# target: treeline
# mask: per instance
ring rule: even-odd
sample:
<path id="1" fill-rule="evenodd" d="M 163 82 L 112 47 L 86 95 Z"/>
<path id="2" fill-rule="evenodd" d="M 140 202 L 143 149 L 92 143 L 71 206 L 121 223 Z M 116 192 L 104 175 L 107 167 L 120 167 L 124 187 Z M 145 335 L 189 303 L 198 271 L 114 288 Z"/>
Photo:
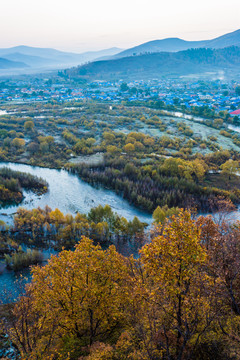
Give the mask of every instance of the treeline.
<path id="1" fill-rule="evenodd" d="M 138 259 L 124 257 L 117 252 L 114 245 L 105 250 L 84 236 L 73 251 L 63 251 L 57 256 L 53 256 L 46 266 L 33 268 L 33 278 L 25 293 L 10 311 L 11 315 L 6 327 L 11 339 L 20 351 L 21 359 L 42 360 L 58 359 L 81 360 L 207 360 L 236 360 L 240 358 L 240 231 L 238 223 L 230 225 L 224 221 L 214 222 L 211 216 L 193 219 L 189 211 L 179 210 L 178 214 L 165 221 L 162 225 L 158 224 L 152 234 L 152 241 L 141 249 Z"/>
<path id="2" fill-rule="evenodd" d="M 52 248 L 58 251 L 63 247 L 66 249 L 73 249 L 82 236 L 87 236 L 92 238 L 95 242 L 100 244 L 105 247 L 114 244 L 120 253 L 127 255 L 132 254 L 137 254 L 138 249 L 142 246 L 145 240 L 144 233 L 144 229 L 148 224 L 140 222 L 140 220 L 135 216 L 132 221 L 128 221 L 123 217 L 114 212 L 109 205 L 103 206 L 99 205 L 98 207 L 92 208 L 87 215 L 78 213 L 74 216 L 69 214 L 65 215 L 58 209 L 53 210 L 47 206 L 43 209 L 39 208 L 30 210 L 23 208 L 19 208 L 14 217 L 14 222 L 12 226 L 7 226 L 2 220 L 0 223 L 0 260 L 4 261 L 7 268 L 16 271 L 20 270 L 31 265 L 43 262 L 43 254 L 37 249 L 48 248 Z M 162 209 L 159 216 L 159 208 L 154 218 L 164 218 L 170 214 Z M 22 244 L 28 245 L 27 251 L 22 250 Z"/>
<path id="3" fill-rule="evenodd" d="M 43 179 L 33 175 L 26 173 L 12 170 L 6 167 L 0 168 L 0 205 L 4 206 L 5 205 L 13 203 L 20 203 L 23 199 L 23 189 L 32 191 L 40 195 L 48 191 L 48 183 Z"/>
<path id="4" fill-rule="evenodd" d="M 43 179 L 34 175 L 28 173 L 17 171 L 11 170 L 10 168 L 4 167 L 0 169 L 0 177 L 4 179 L 17 179 L 22 188 L 33 191 L 33 192 L 41 194 L 42 193 L 46 192 L 48 188 L 48 183 Z"/>
<path id="5" fill-rule="evenodd" d="M 29 210 L 20 207 L 14 217 L 14 223 L 13 227 L 9 229 L 9 233 L 17 242 L 26 241 L 31 238 L 30 243 L 39 244 L 44 244 L 48 246 L 52 246 L 57 249 L 61 249 L 63 246 L 68 249 L 73 248 L 76 242 L 80 240 L 82 236 L 86 236 L 90 237 L 95 241 L 103 245 L 115 244 L 121 252 L 134 252 L 142 244 L 144 229 L 147 224 L 143 223 L 135 216 L 132 221 L 128 221 L 124 218 L 113 212 L 109 205 L 102 206 L 100 204 L 97 208 L 92 208 L 87 215 L 78 213 L 74 217 L 70 214 L 65 215 L 58 209 L 53 210 L 47 206 L 43 209 L 40 208 Z"/>
<path id="6" fill-rule="evenodd" d="M 211 120 L 218 116 L 219 116 L 215 111 L 215 110 L 211 108 L 207 105 L 199 106 L 192 106 L 188 109 L 185 105 L 175 104 L 177 105 L 171 104 L 166 104 L 164 100 L 156 100 L 156 98 L 152 98 L 152 99 L 146 102 L 140 101 L 139 100 L 128 102 L 130 101 L 125 101 L 124 103 L 125 105 L 130 107 L 135 106 L 146 106 L 150 108 L 159 110 L 160 109 L 171 111 L 177 111 L 181 110 L 183 113 L 195 116 L 199 116 L 204 118 L 211 119 Z M 167 114 L 163 113 L 161 114 L 167 116 L 165 115 Z M 229 119 L 230 115 L 226 117 Z M 175 99 L 179 100 L 178 98 Z"/>
<path id="7" fill-rule="evenodd" d="M 220 196 L 231 199 L 235 203 L 239 202 L 240 198 L 240 194 L 238 189 L 222 189 L 207 183 L 204 183 L 204 179 L 208 170 L 208 164 L 202 159 L 197 159 L 189 161 L 179 158 L 163 158 L 157 161 L 152 160 L 146 163 L 141 162 L 136 159 L 122 156 L 116 157 L 105 157 L 105 163 L 101 165 L 89 165 L 85 164 L 73 165 L 69 164 L 67 168 L 76 173 L 82 178 L 92 184 L 96 185 L 100 184 L 112 189 L 135 205 L 152 213 L 158 206 L 179 207 L 188 208 L 195 207 L 200 211 L 207 212 L 211 210 L 210 206 L 210 202 Z M 227 155 L 223 152 L 215 156 L 209 156 L 206 160 L 212 167 L 213 163 L 218 167 L 217 162 L 224 163 Z"/>

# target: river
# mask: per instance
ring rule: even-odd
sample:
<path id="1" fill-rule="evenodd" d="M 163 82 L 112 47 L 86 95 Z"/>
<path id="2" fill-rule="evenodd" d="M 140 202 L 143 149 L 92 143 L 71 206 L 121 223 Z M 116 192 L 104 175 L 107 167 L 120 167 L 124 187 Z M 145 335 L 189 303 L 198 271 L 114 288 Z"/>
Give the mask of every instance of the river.
<path id="1" fill-rule="evenodd" d="M 187 120 L 190 120 L 199 121 L 201 122 L 207 119 L 200 117 L 194 115 L 188 114 L 183 113 L 178 111 L 174 112 L 176 111 L 160 110 L 162 111 L 168 115 L 177 117 L 178 118 L 183 118 Z"/>
<path id="2" fill-rule="evenodd" d="M 53 209 L 57 208 L 65 214 L 69 213 L 73 214 L 80 213 L 88 213 L 92 207 L 95 207 L 99 205 L 110 205 L 113 210 L 128 220 L 132 220 L 134 216 L 138 216 L 141 221 L 151 223 L 152 218 L 150 214 L 139 210 L 130 204 L 120 196 L 114 193 L 113 191 L 102 188 L 96 188 L 80 179 L 77 175 L 72 174 L 65 170 L 59 170 L 39 167 L 16 163 L 2 162 L 0 164 L 0 168 L 4 166 L 17 171 L 26 172 L 41 177 L 49 183 L 49 191 L 41 196 L 36 195 L 31 192 L 24 191 L 24 199 L 20 206 L 29 209 L 39 207 L 43 208 L 47 205 Z M 19 206 L 12 205 L 11 206 L 0 209 L 0 219 L 9 224 L 12 223 L 13 216 Z"/>
<path id="3" fill-rule="evenodd" d="M 198 122 L 202 122 L 208 120 L 208 119 L 200 117 L 193 115 L 186 114 L 181 112 L 175 112 L 173 111 L 161 110 L 167 114 L 180 118 L 183 118 L 187 120 L 192 120 Z M 236 132 L 240 133 L 240 126 L 233 125 L 229 124 L 227 124 L 227 128 Z"/>
<path id="4" fill-rule="evenodd" d="M 109 204 L 114 211 L 128 220 L 132 220 L 136 215 L 142 221 L 150 224 L 152 220 L 151 215 L 138 209 L 130 204 L 120 196 L 115 194 L 113 191 L 100 188 L 95 188 L 82 180 L 77 175 L 72 174 L 65 170 L 59 170 L 39 167 L 22 164 L 5 162 L 1 162 L 0 167 L 6 166 L 11 169 L 32 174 L 42 178 L 48 182 L 49 186 L 49 191 L 41 196 L 36 195 L 31 192 L 24 191 L 24 199 L 20 206 L 30 209 L 38 207 L 44 208 L 46 204 L 53 209 L 57 208 L 65 214 L 70 213 L 74 215 L 78 212 L 87 214 L 92 207 Z M 29 277 L 29 270 L 25 270 L 16 274 L 12 271 L 5 270 L 0 276 L 0 300 L 7 301 L 4 291 L 13 292 L 8 299 L 14 300 L 18 292 L 15 291 L 16 287 L 15 282 L 21 275 Z M 19 206 L 11 206 L 0 209 L 0 219 L 11 225 L 13 222 L 13 217 Z M 44 251 L 45 259 L 49 257 L 51 252 Z"/>
<path id="5" fill-rule="evenodd" d="M 127 220 L 131 220 L 134 216 L 138 216 L 140 220 L 149 224 L 153 221 L 150 214 L 139 210 L 130 204 L 120 196 L 116 195 L 113 191 L 100 188 L 95 188 L 82 180 L 77 175 L 69 173 L 65 170 L 59 170 L 39 167 L 16 163 L 1 162 L 0 167 L 6 166 L 14 170 L 25 172 L 41 177 L 49 183 L 49 191 L 41 196 L 37 196 L 31 192 L 24 191 L 24 199 L 20 206 L 30 209 L 47 205 L 53 209 L 57 208 L 65 214 L 67 213 L 76 214 L 76 212 L 84 213 L 88 213 L 91 208 L 100 205 L 109 204 L 119 215 L 124 216 Z M 5 271 L 0 277 L 0 302 L 2 297 L 6 299 L 3 293 L 4 289 L 8 290 L 13 290 L 13 294 L 9 297 L 12 301 L 15 298 L 16 292 L 14 293 L 16 279 L 18 279 L 21 274 L 25 276 L 29 277 L 29 271 L 25 270 L 21 273 L 16 274 L 12 271 Z M 10 207 L 0 209 L 0 219 L 11 225 L 13 222 L 13 216 L 19 206 L 8 206 Z M 201 122 L 201 118 L 179 113 L 173 113 L 171 114 L 180 117 L 191 118 Z M 233 221 L 239 220 L 240 208 L 237 211 L 232 213 L 231 217 Z M 229 128 L 240 133 L 240 127 L 229 125 Z M 45 260 L 50 256 L 50 251 L 44 251 Z"/>

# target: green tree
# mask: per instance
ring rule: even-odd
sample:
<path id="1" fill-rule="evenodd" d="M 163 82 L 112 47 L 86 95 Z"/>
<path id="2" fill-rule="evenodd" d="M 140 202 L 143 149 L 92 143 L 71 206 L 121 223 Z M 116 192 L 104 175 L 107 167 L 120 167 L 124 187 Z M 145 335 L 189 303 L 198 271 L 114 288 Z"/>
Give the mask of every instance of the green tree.
<path id="1" fill-rule="evenodd" d="M 121 92 L 125 92 L 129 91 L 129 87 L 128 87 L 127 83 L 123 82 L 120 86 L 120 90 Z"/>
<path id="2" fill-rule="evenodd" d="M 24 123 L 24 127 L 25 131 L 33 131 L 34 127 L 34 122 L 32 121 L 27 121 Z"/>
<path id="3" fill-rule="evenodd" d="M 16 138 L 15 137 L 12 141 L 12 145 L 17 148 L 20 149 L 24 147 L 25 146 L 25 142 L 24 139 Z"/>
<path id="4" fill-rule="evenodd" d="M 229 178 L 230 181 L 232 175 L 236 173 L 240 169 L 239 162 L 231 159 L 230 159 L 225 162 L 225 163 L 220 166 L 220 170 L 221 169 L 223 174 L 226 174 Z"/>
<path id="5" fill-rule="evenodd" d="M 240 86 L 236 86 L 235 91 L 237 96 L 240 96 Z"/>

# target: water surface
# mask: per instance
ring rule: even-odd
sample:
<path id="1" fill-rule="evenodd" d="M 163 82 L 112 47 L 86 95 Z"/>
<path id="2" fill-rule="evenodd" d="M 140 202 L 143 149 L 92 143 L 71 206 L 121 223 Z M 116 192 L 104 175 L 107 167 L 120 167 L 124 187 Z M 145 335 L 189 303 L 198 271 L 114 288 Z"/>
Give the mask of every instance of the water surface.
<path id="1" fill-rule="evenodd" d="M 92 207 L 95 207 L 99 205 L 110 205 L 114 211 L 128 220 L 132 220 L 134 216 L 138 216 L 141 221 L 151 223 L 151 215 L 143 211 L 138 210 L 137 208 L 130 204 L 120 196 L 114 193 L 113 191 L 101 188 L 96 188 L 80 179 L 77 175 L 72 174 L 65 170 L 59 170 L 8 162 L 0 162 L 0 168 L 6 166 L 11 169 L 32 174 L 42 178 L 48 182 L 49 186 L 49 190 L 47 193 L 40 196 L 36 195 L 31 192 L 24 191 L 25 198 L 20 205 L 13 205 L 6 208 L 0 208 L 0 218 L 9 224 L 12 224 L 12 218 L 19 206 L 31 209 L 38 207 L 44 208 L 47 205 L 53 209 L 57 208 L 65 214 L 70 213 L 74 215 L 78 212 L 81 213 L 88 213 Z"/>
<path id="2" fill-rule="evenodd" d="M 138 216 L 141 221 L 151 224 L 152 218 L 148 213 L 139 210 L 130 204 L 120 196 L 116 195 L 113 191 L 100 188 L 97 189 L 80 179 L 77 175 L 69 173 L 65 170 L 59 170 L 14 163 L 2 162 L 0 168 L 6 166 L 10 169 L 29 173 L 41 177 L 49 183 L 49 191 L 41 196 L 36 195 L 31 192 L 24 191 L 24 199 L 20 206 L 30 209 L 38 207 L 44 208 L 47 205 L 53 209 L 57 208 L 65 214 L 70 213 L 74 215 L 77 212 L 84 213 L 88 213 L 92 207 L 109 204 L 114 211 L 128 220 L 132 220 L 134 216 Z M 0 301 L 7 302 L 15 300 L 19 293 L 18 287 L 14 282 L 20 279 L 22 274 L 26 278 L 25 282 L 29 281 L 30 277 L 29 268 L 17 273 L 6 270 L 0 275 Z M 13 217 L 19 206 L 14 205 L 6 208 L 0 208 L 0 219 L 9 224 L 13 224 Z M 44 254 L 45 260 L 51 256 L 52 250 L 45 250 Z M 8 295 L 4 294 L 6 290 Z"/>

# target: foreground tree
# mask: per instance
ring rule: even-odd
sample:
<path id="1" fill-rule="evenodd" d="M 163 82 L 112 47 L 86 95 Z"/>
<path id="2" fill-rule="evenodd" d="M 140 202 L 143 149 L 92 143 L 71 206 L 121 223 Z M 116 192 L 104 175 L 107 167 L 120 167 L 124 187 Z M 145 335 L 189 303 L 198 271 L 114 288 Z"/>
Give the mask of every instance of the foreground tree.
<path id="1" fill-rule="evenodd" d="M 80 360 L 199 360 L 220 359 L 231 360 L 240 358 L 240 270 L 240 224 L 215 223 L 211 216 L 193 219 L 190 211 L 178 209 L 178 213 L 165 218 L 163 223 L 157 225 L 152 235 L 152 241 L 142 248 L 138 259 L 122 257 L 113 246 L 104 251 L 100 246 L 93 245 L 92 241 L 84 236 L 74 251 L 63 251 L 57 256 L 52 257 L 47 266 L 34 268 L 32 281 L 25 294 L 14 307 L 12 322 L 12 328 L 8 330 L 14 343 L 18 346 L 23 360 L 63 359 Z M 112 215 L 110 209 L 100 207 L 91 212 L 90 217 L 98 221 L 99 216 L 110 222 Z M 67 228 L 72 226 L 74 217 L 66 216 Z M 117 218 L 119 232 L 127 226 Z M 81 224 L 83 219 L 79 213 L 76 224 Z M 55 213 L 54 219 L 59 222 L 62 217 Z M 48 215 L 52 214 L 51 210 L 45 209 Z M 132 227 L 138 226 L 137 222 L 133 221 Z"/>
<path id="2" fill-rule="evenodd" d="M 154 309 L 144 321 L 141 326 L 146 329 L 142 332 L 145 346 L 147 343 L 146 334 L 152 338 L 151 344 L 151 348 L 146 349 L 148 354 L 152 354 L 147 359 L 173 359 L 180 360 L 184 358 L 191 358 L 191 352 L 200 339 L 202 335 L 210 325 L 212 317 L 211 310 L 211 293 L 208 291 L 211 281 L 204 269 L 207 262 L 207 253 L 201 243 L 201 230 L 191 218 L 191 213 L 188 211 L 180 211 L 178 216 L 174 215 L 164 228 L 159 228 L 157 232 L 159 235 L 154 238 L 150 244 L 144 246 L 141 252 L 141 259 L 145 278 L 143 286 L 144 292 L 148 293 L 148 300 L 151 304 L 151 309 Z"/>
<path id="3" fill-rule="evenodd" d="M 113 246 L 104 251 L 100 246 L 95 246 L 88 238 L 83 238 L 74 251 L 62 251 L 58 257 L 52 257 L 48 264 L 42 268 L 36 267 L 33 271 L 33 279 L 25 297 L 21 298 L 14 311 L 15 319 L 14 325 L 11 331 L 14 342 L 18 345 L 23 359 L 50 359 L 62 350 L 62 355 L 91 344 L 99 339 L 106 340 L 114 335 L 124 325 L 124 311 L 128 297 L 126 284 L 128 277 L 128 271 L 123 257 L 118 254 Z"/>

